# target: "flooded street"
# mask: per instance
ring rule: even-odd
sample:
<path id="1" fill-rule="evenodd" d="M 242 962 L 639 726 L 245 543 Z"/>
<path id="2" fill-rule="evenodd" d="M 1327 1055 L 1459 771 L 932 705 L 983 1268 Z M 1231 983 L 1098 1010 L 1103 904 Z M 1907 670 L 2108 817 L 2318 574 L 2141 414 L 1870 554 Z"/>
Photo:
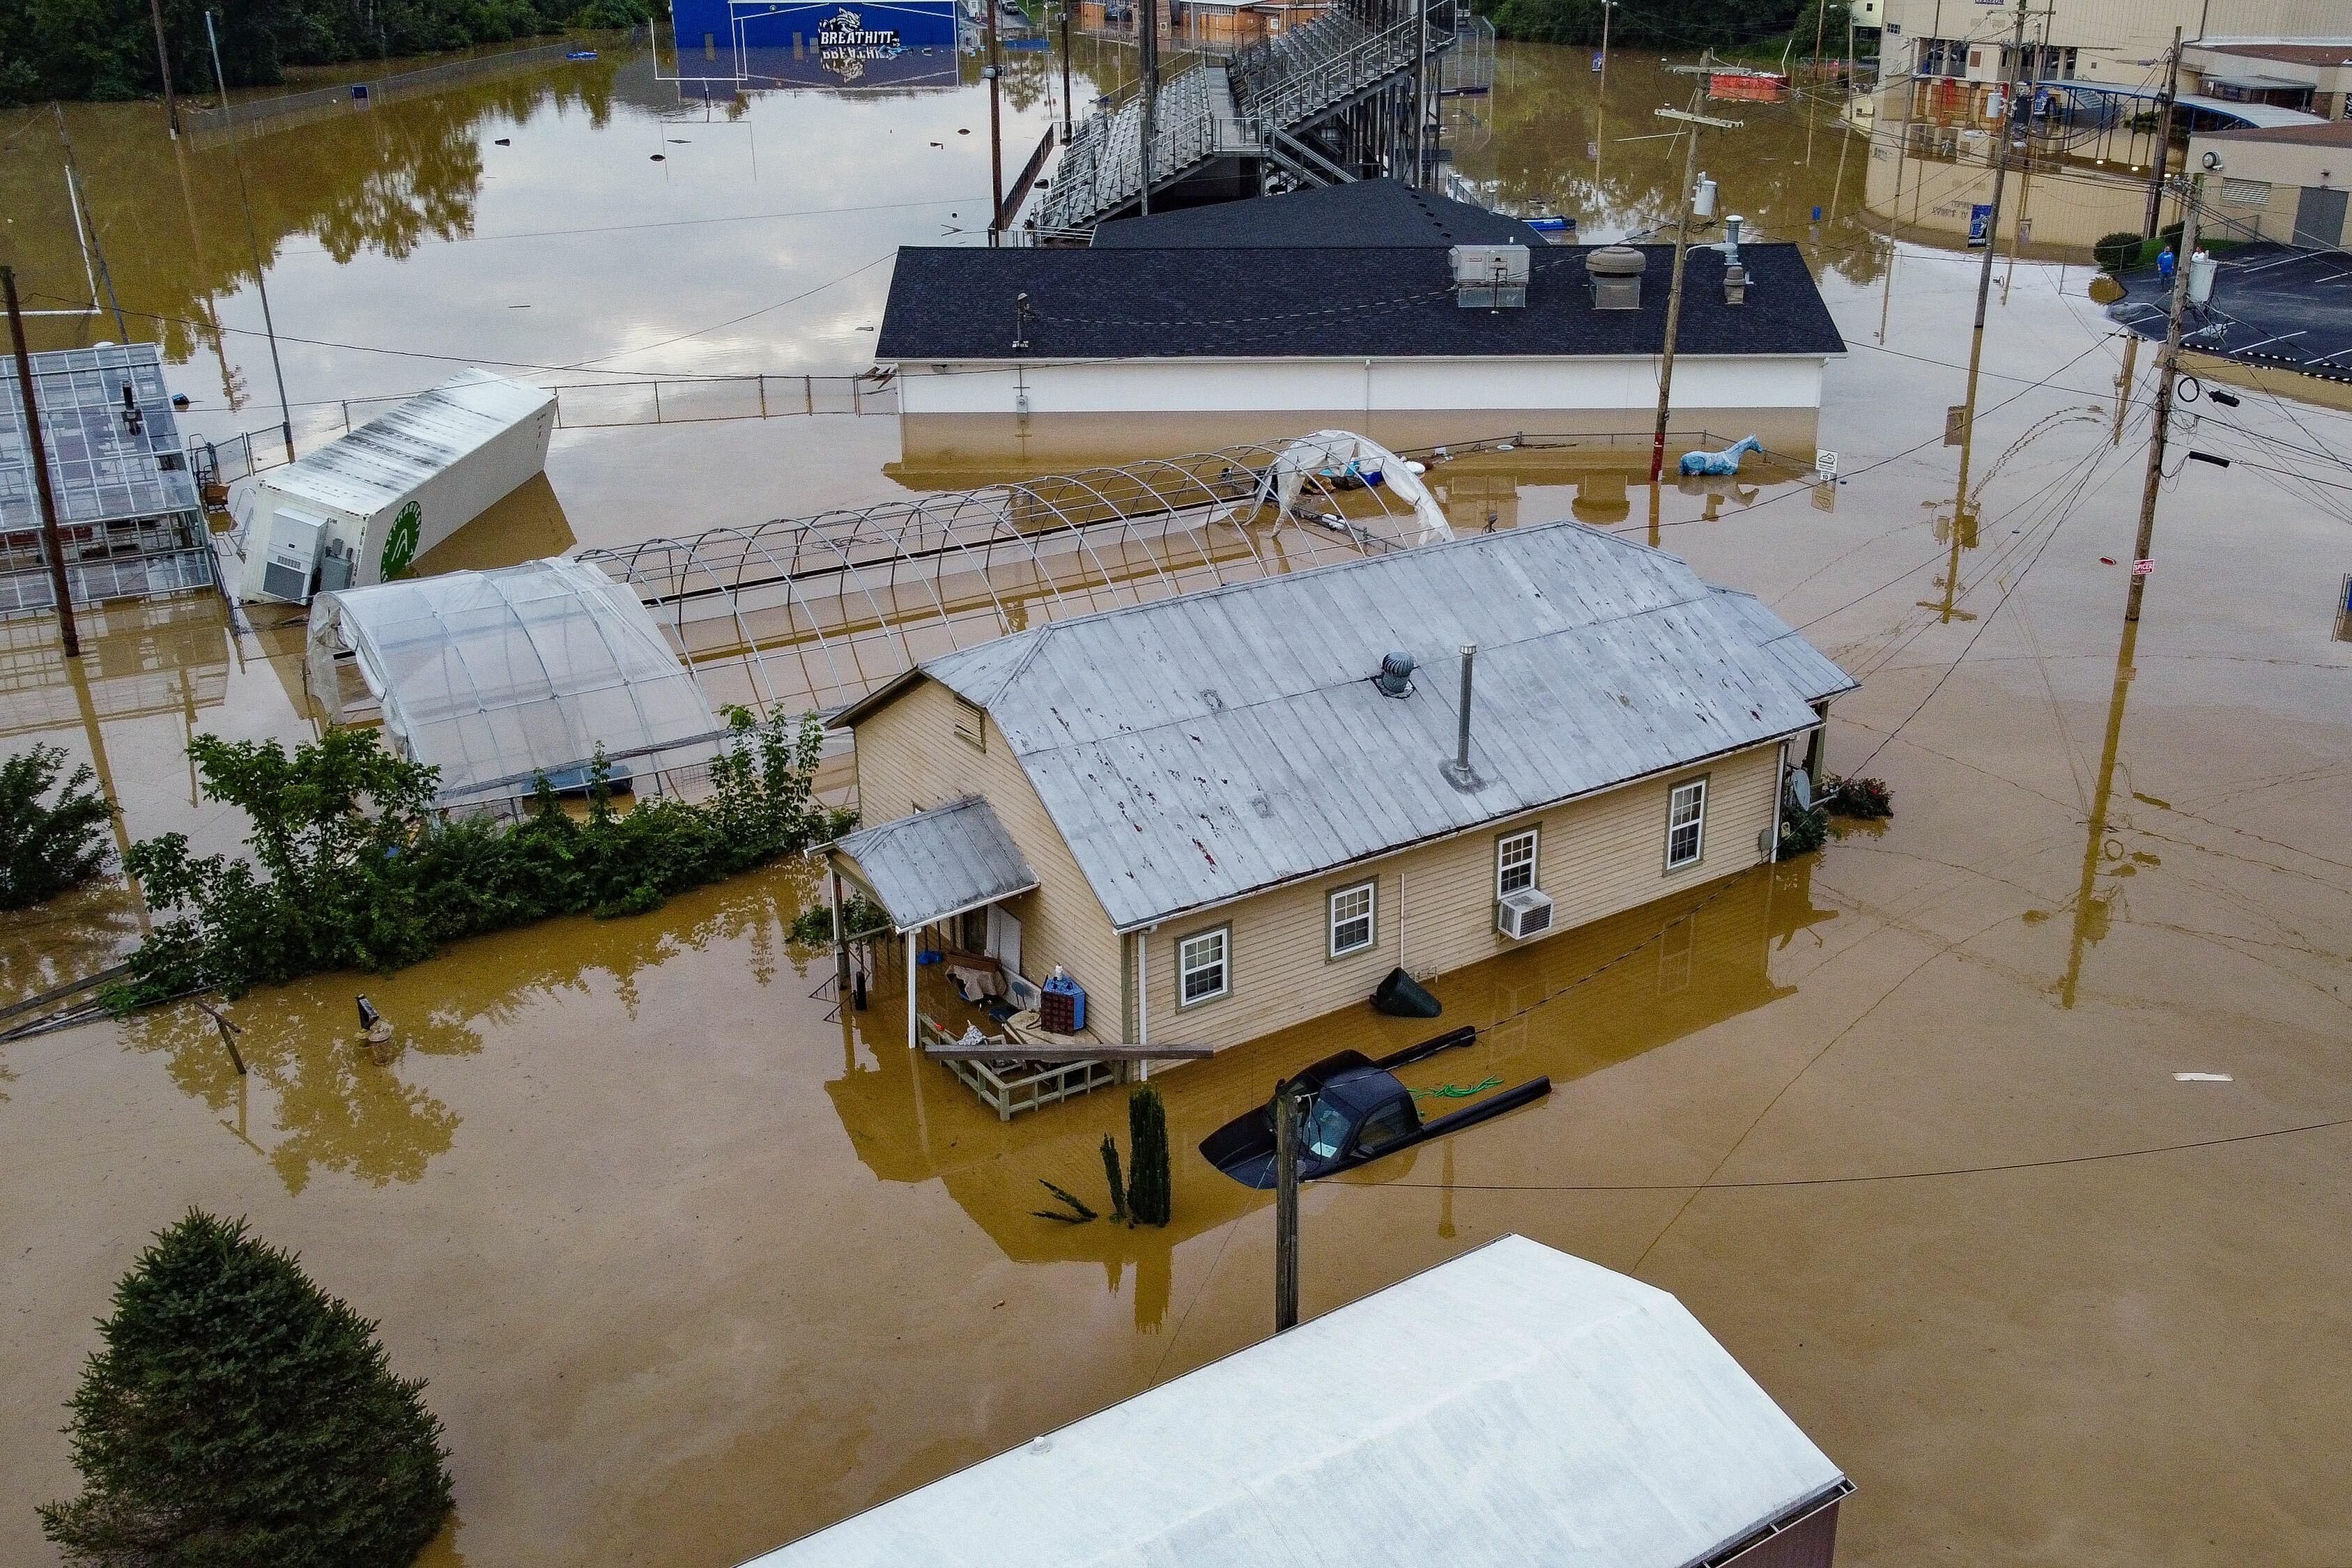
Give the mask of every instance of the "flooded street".
<path id="1" fill-rule="evenodd" d="M 1945 409 L 1962 398 L 1977 258 L 1882 237 L 1862 205 L 1874 148 L 1804 102 L 1746 106 L 1704 162 L 1761 237 L 1804 243 L 1851 352 L 1831 366 L 1819 432 L 1845 481 L 1686 480 L 1652 500 L 1620 452 L 1550 442 L 1435 466 L 1428 478 L 1456 521 L 1581 519 L 1680 553 L 1707 578 L 1753 592 L 1865 683 L 1832 714 L 1829 770 L 1885 778 L 1897 811 L 1790 865 L 1759 868 L 1434 982 L 1448 1022 L 1500 1026 L 1424 1081 L 1552 1076 L 1541 1104 L 1303 1193 L 1303 1309 L 1311 1317 L 1512 1231 L 1672 1290 L 1849 1476 L 1844 1563 L 2326 1564 L 2352 1562 L 2352 644 L 2336 639 L 2352 497 L 2294 477 L 2294 450 L 2352 458 L 2352 416 L 2250 387 L 2236 409 L 2196 403 L 2175 440 L 2238 466 L 2185 465 L 2163 495 L 2144 621 L 2122 621 L 2148 423 L 2148 353 L 2118 407 L 2125 342 L 2085 293 L 2085 259 L 2000 258 L 1965 510 Z M 393 976 L 327 976 L 238 1001 L 247 1079 L 189 1006 L 0 1045 L 0 1562 L 52 1562 L 31 1510 L 75 1484 L 58 1426 L 111 1286 L 149 1236 L 193 1205 L 245 1216 L 369 1318 L 446 1427 L 459 1511 L 427 1563 L 730 1564 L 1255 1342 L 1272 1331 L 1272 1201 L 1212 1172 L 1192 1146 L 1308 1059 L 1428 1031 L 1357 1009 L 1167 1073 L 1175 1217 L 1165 1232 L 1039 1220 L 1043 1179 L 1098 1194 L 1096 1144 L 1127 1112 L 1108 1093 L 1001 1123 L 938 1064 L 910 1059 L 886 959 L 873 1012 L 841 1015 L 822 990 L 831 959 L 784 939 L 817 879 L 793 866 L 707 888 L 633 920 L 564 920 L 485 939 Z M 341 428 L 341 400 L 414 392 L 470 362 L 563 385 L 864 371 L 898 244 L 976 237 L 987 200 L 986 101 L 976 82 L 936 92 L 684 102 L 643 52 L 617 51 L 248 142 L 243 155 L 301 444 Z M 187 735 L 306 736 L 299 626 L 234 631 L 216 600 L 93 614 L 72 667 L 44 620 L 1 622 L 0 734 L 99 764 L 133 838 L 174 830 L 224 850 L 241 826 L 194 796 Z M 557 434 L 547 478 L 445 546 L 475 566 L 887 498 L 938 476 L 887 414 L 646 422 L 628 417 Z M 229 153 L 170 144 L 152 104 L 66 110 L 129 335 L 160 335 L 200 434 L 273 428 L 278 405 Z M 1586 50 L 1504 46 L 1494 97 L 1454 109 L 1460 172 L 1503 204 L 1575 214 L 1589 242 L 1665 222 L 1681 163 L 1651 112 L 1689 92 L 1649 58 L 1618 58 L 1601 114 Z M 85 297 L 52 119 L 11 110 L 0 170 L 10 254 L 45 309 Z M 118 885 L 0 919 L 0 1005 L 103 965 L 140 931 L 139 902 Z M 1051 59 L 1019 58 L 1004 142 L 1014 164 L 1048 124 Z M 354 1044 L 361 989 L 400 1029 L 388 1067 Z M 118 336 L 110 317 L 41 320 L 37 348 Z M 1164 429 L 1102 432 L 1094 461 L 1164 449 Z M 1109 50 L 1081 54 L 1080 93 L 1121 68 Z"/>

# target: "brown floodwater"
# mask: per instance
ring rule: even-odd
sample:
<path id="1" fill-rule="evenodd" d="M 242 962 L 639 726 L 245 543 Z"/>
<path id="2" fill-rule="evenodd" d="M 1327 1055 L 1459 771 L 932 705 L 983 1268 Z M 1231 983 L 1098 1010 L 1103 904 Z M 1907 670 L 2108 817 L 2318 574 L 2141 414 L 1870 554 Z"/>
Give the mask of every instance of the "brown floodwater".
<path id="1" fill-rule="evenodd" d="M 2124 346 L 2061 258 L 1996 270 L 1966 515 L 1944 410 L 1961 397 L 1976 258 L 1875 237 L 1858 209 L 1868 148 L 1804 102 L 1749 107 L 1705 155 L 1730 209 L 1811 251 L 1852 353 L 1832 367 L 1820 433 L 1847 480 L 1822 489 L 1772 471 L 1651 494 L 1606 443 L 1483 454 L 1432 471 L 1456 521 L 1582 519 L 1657 542 L 1766 601 L 1865 680 L 1833 717 L 1829 765 L 1885 777 L 1899 813 L 1791 866 L 1757 870 L 1441 980 L 1447 1020 L 1500 1024 L 1475 1047 L 1417 1068 L 1420 1086 L 1552 1075 L 1546 1102 L 1304 1194 L 1305 1310 L 1317 1313 L 1513 1230 L 1674 1290 L 1853 1478 L 1844 1562 L 2341 1563 L 2351 1560 L 2352 1189 L 2352 644 L 2336 640 L 2347 502 L 2291 470 L 2352 451 L 2352 421 L 2269 378 L 2231 411 L 2200 401 L 2178 443 L 2237 463 L 2184 466 L 2164 492 L 2145 620 L 2121 622 L 2147 420 L 2147 359 L 2116 406 Z M 247 1078 L 188 1007 L 0 1045 L 0 1562 L 48 1562 L 30 1510 L 75 1484 L 58 1426 L 110 1288 L 149 1234 L 192 1204 L 244 1215 L 370 1316 L 448 1427 L 459 1513 L 431 1562 L 730 1563 L 1256 1341 L 1271 1331 L 1270 1204 L 1209 1172 L 1192 1144 L 1307 1058 L 1412 1032 L 1358 1010 L 1163 1075 L 1178 1161 L 1170 1228 L 1055 1225 L 1040 1179 L 1097 1195 L 1097 1142 L 1125 1113 L 1108 1093 L 1003 1124 L 897 1038 L 887 954 L 872 1013 L 842 1016 L 783 929 L 814 885 L 793 866 L 702 890 L 630 921 L 563 921 L 476 942 L 394 976 L 326 976 L 236 1002 Z M 973 220 L 985 198 L 985 105 L 975 90 L 683 105 L 642 57 L 611 54 L 249 142 L 243 154 L 303 438 L 340 425 L 340 400 L 414 390 L 475 353 L 542 377 L 860 370 L 894 247 Z M 194 796 L 187 735 L 305 735 L 298 626 L 233 627 L 215 602 L 109 607 L 69 667 L 43 621 L 0 624 L 0 734 L 93 763 L 124 805 L 121 831 L 234 847 L 239 825 Z M 824 416 L 564 431 L 539 486 L 450 544 L 464 566 L 879 499 L 935 477 L 887 418 Z M 67 116 L 124 312 L 160 318 L 196 428 L 224 434 L 276 418 L 234 171 L 220 149 L 173 151 L 152 106 L 79 107 Z M 1603 238 L 1661 222 L 1680 154 L 1649 134 L 1685 81 L 1621 55 L 1601 117 L 1584 50 L 1507 47 L 1493 99 L 1457 107 L 1461 171 L 1506 202 L 1550 204 Z M 138 936 L 139 900 L 115 885 L 0 921 L 0 1002 L 93 969 Z M 7 131 L 0 188 L 14 258 L 45 294 L 79 291 L 51 120 Z M 356 1043 L 352 996 L 363 989 L 400 1029 L 382 1065 Z M 1142 425 L 1088 435 L 1099 461 L 1166 437 Z M 1044 129 L 1045 66 L 1034 75 L 1008 146 Z M 110 321 L 42 320 L 45 344 L 116 335 Z"/>

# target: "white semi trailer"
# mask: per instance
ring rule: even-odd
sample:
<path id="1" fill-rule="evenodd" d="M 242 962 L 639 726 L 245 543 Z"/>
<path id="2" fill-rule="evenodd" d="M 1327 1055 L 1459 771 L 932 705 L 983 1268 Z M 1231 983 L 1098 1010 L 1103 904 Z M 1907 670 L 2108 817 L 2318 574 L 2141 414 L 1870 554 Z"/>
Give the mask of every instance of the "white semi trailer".
<path id="1" fill-rule="evenodd" d="M 396 579 L 417 558 L 542 470 L 555 418 L 555 395 L 548 390 L 470 368 L 295 462 L 241 482 L 230 498 L 243 561 L 239 598 L 307 605 L 317 593 Z"/>

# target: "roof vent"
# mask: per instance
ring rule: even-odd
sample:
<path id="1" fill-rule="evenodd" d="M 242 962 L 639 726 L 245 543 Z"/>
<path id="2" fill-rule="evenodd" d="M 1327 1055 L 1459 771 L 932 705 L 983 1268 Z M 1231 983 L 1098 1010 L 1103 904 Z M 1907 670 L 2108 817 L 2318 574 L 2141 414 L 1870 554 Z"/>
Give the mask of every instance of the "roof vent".
<path id="1" fill-rule="evenodd" d="M 1404 698 L 1412 693 L 1415 661 L 1410 653 L 1400 650 L 1385 654 L 1375 681 L 1382 694 L 1393 698 Z"/>
<path id="2" fill-rule="evenodd" d="M 1530 270 L 1530 251 L 1521 244 L 1454 246 L 1448 250 L 1459 305 L 1464 308 L 1525 308 Z"/>
<path id="3" fill-rule="evenodd" d="M 1591 253 L 1587 259 L 1587 268 L 1592 283 L 1595 310 L 1637 310 L 1641 307 L 1641 278 L 1646 267 L 1646 258 L 1642 252 L 1629 246 L 1607 246 Z"/>

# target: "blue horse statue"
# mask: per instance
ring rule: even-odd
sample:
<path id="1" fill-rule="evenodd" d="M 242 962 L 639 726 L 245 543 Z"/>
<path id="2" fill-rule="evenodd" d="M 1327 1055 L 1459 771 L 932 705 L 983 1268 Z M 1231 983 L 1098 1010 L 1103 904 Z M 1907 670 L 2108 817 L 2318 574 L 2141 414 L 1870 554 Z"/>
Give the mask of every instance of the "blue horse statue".
<path id="1" fill-rule="evenodd" d="M 1753 434 L 1728 447 L 1717 452 L 1695 451 L 1684 454 L 1680 459 L 1679 472 L 1685 476 L 1726 476 L 1737 474 L 1744 453 L 1762 451 L 1759 440 Z"/>

